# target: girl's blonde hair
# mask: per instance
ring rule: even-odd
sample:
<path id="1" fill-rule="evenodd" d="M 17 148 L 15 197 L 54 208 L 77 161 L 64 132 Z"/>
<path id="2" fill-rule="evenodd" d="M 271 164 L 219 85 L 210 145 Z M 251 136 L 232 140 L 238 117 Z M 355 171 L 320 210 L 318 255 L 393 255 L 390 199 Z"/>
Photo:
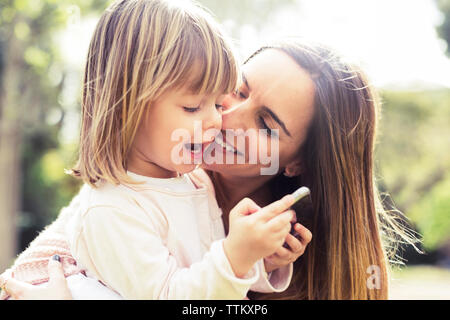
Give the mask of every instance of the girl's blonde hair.
<path id="1" fill-rule="evenodd" d="M 239 76 L 238 64 L 229 43 L 208 11 L 196 3 L 190 1 L 158 0 L 121 0 L 114 3 L 104 12 L 99 21 L 90 44 L 85 70 L 82 95 L 82 120 L 78 162 L 72 171 L 73 175 L 94 186 L 97 181 L 104 180 L 115 184 L 132 182 L 127 175 L 127 157 L 140 122 L 149 106 L 164 93 L 172 89 L 185 88 L 196 94 L 221 94 L 230 92 L 236 88 Z"/>

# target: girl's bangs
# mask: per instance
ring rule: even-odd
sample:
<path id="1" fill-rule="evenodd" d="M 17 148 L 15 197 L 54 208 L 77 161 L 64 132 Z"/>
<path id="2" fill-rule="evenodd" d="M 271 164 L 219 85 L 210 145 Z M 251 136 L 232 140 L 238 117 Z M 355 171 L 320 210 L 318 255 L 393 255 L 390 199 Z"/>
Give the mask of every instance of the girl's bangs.
<path id="1" fill-rule="evenodd" d="M 226 46 L 222 39 L 216 36 L 202 37 L 197 34 L 192 34 L 180 39 L 178 52 L 180 57 L 184 57 L 184 61 L 176 60 L 180 62 L 176 68 L 178 71 L 174 76 L 175 87 L 183 87 L 195 94 L 209 95 L 216 94 L 225 94 L 231 92 L 236 88 L 238 80 L 238 66 L 231 49 Z"/>

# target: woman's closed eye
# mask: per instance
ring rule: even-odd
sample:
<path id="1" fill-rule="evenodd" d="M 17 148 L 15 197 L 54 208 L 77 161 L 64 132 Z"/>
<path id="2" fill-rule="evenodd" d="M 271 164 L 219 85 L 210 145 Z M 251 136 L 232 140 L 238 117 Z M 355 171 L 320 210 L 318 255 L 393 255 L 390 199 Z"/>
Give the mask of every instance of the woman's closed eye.
<path id="1" fill-rule="evenodd" d="M 279 130 L 277 129 L 275 130 L 270 128 L 268 124 L 269 123 L 275 124 L 276 122 L 276 127 L 280 126 L 282 130 L 287 136 L 291 137 L 291 134 L 286 127 L 285 123 L 269 108 L 266 106 L 262 106 L 260 110 L 257 115 L 257 122 L 261 125 L 259 126 L 269 131 L 270 134 L 279 136 Z"/>
<path id="2" fill-rule="evenodd" d="M 243 92 L 238 89 L 234 91 L 233 94 L 236 98 L 241 99 L 247 99 L 247 95 Z"/>
<path id="3" fill-rule="evenodd" d="M 267 131 L 267 133 L 269 136 L 273 134 L 271 133 L 275 133 L 268 125 L 263 116 L 258 116 L 257 120 L 258 124 L 258 126 L 262 129 L 268 130 Z"/>

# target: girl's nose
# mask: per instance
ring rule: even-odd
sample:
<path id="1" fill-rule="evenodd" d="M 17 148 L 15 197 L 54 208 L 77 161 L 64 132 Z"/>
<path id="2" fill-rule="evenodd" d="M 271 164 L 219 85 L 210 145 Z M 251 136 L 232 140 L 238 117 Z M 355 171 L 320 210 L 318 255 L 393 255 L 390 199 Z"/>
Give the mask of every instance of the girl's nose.
<path id="1" fill-rule="evenodd" d="M 213 129 L 220 130 L 221 130 L 222 126 L 222 108 L 217 106 L 214 104 L 209 107 L 209 111 L 205 121 L 203 122 L 204 124 L 203 130 Z"/>

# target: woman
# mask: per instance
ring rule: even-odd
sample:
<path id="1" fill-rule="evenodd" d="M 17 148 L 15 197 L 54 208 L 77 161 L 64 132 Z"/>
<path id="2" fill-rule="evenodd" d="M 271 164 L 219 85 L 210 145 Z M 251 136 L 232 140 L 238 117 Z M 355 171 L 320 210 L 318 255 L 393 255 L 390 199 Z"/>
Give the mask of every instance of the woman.
<path id="1" fill-rule="evenodd" d="M 261 164 L 213 164 L 205 168 L 214 185 L 217 200 L 223 211 L 223 221 L 227 232 L 229 210 L 244 197 L 249 197 L 262 207 L 301 186 L 307 186 L 311 189 L 314 211 L 311 221 L 304 221 L 314 236 L 305 254 L 298 259 L 305 247 L 302 239 L 290 242 L 291 249 L 281 250 L 269 260 L 275 266 L 281 266 L 295 260 L 293 278 L 287 292 L 267 295 L 253 294 L 250 298 L 317 299 L 388 299 L 388 275 L 390 250 L 399 238 L 409 243 L 414 243 L 413 237 L 382 209 L 375 185 L 373 167 L 373 157 L 378 107 L 377 98 L 361 71 L 352 67 L 332 51 L 321 45 L 291 42 L 261 48 L 246 61 L 243 68 L 243 83 L 239 90 L 224 101 L 223 129 L 278 129 L 279 149 L 279 173 L 273 177 L 260 175 Z M 63 298 L 64 282 L 44 289 L 47 294 Z M 24 298 L 33 291 L 27 286 L 14 285 L 9 291 L 18 289 Z M 238 151 L 233 144 L 233 149 L 223 147 L 223 153 Z M 375 286 L 368 285 L 368 278 L 375 276 Z"/>
<path id="2" fill-rule="evenodd" d="M 223 117 L 223 128 L 248 128 L 249 124 L 258 123 L 257 127 L 279 128 L 280 132 L 280 166 L 285 172 L 274 177 L 257 176 L 258 167 L 254 165 L 209 167 L 214 183 L 220 207 L 229 209 L 242 195 L 247 195 L 262 206 L 303 185 L 310 187 L 314 206 L 314 214 L 311 222 L 306 225 L 314 236 L 305 253 L 294 263 L 294 277 L 287 292 L 267 295 L 253 295 L 252 298 L 319 299 L 387 299 L 389 259 L 395 252 L 395 245 L 399 239 L 412 244 L 416 241 L 407 230 L 401 228 L 391 216 L 382 209 L 375 185 L 373 162 L 373 154 L 378 110 L 379 106 L 375 93 L 370 87 L 363 73 L 346 62 L 331 50 L 319 45 L 292 42 L 261 48 L 248 59 L 243 68 L 244 81 L 239 91 L 227 101 L 230 105 L 239 104 L 240 108 Z M 376 286 L 367 285 L 375 270 Z"/>

